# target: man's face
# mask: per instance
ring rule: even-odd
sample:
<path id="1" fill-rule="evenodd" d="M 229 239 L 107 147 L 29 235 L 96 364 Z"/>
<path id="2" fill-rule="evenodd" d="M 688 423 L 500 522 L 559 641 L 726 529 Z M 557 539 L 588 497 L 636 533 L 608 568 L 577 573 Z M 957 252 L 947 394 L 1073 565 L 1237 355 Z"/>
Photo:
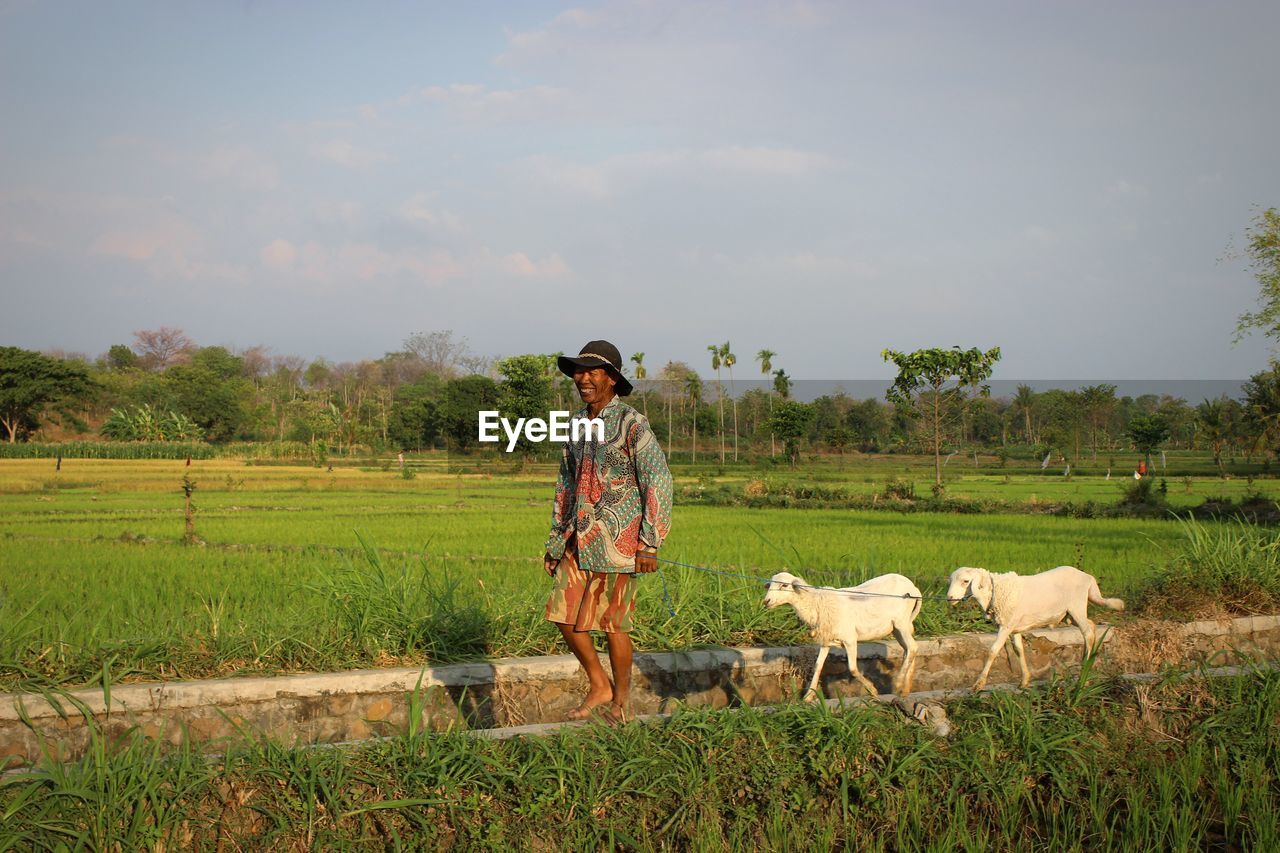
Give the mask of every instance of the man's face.
<path id="1" fill-rule="evenodd" d="M 574 371 L 573 378 L 582 401 L 588 405 L 609 399 L 614 395 L 615 380 L 606 369 L 601 367 L 592 369 L 580 368 Z"/>

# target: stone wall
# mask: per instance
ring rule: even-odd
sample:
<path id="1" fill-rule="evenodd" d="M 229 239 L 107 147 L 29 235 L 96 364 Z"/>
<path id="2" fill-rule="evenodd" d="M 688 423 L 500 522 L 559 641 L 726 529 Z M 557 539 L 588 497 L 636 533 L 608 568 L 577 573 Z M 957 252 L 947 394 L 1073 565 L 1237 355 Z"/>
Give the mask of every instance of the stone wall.
<path id="1" fill-rule="evenodd" d="M 34 764 L 44 752 L 63 760 L 82 755 L 91 738 L 86 713 L 109 742 L 134 731 L 173 743 L 190 740 L 214 752 L 236 739 L 265 736 L 287 745 L 343 742 L 406 731 L 412 718 L 416 726 L 437 730 L 457 726 L 492 728 L 558 721 L 577 704 L 587 685 L 572 655 L 561 655 L 411 669 L 401 668 L 276 677 L 117 685 L 110 690 L 110 709 L 102 690 L 74 690 L 56 703 L 37 695 L 0 694 L 0 769 Z M 813 669 L 815 646 L 711 649 L 637 655 L 631 709 L 637 714 L 668 711 L 681 704 L 717 707 L 771 704 L 798 697 Z M 1132 622 L 1108 632 L 1103 664 L 1119 671 L 1149 671 L 1162 665 L 1280 658 L 1280 615 L 1190 623 Z M 967 687 L 975 680 L 995 635 L 965 634 L 921 640 L 914 690 L 922 691 Z M 1034 677 L 1079 666 L 1082 648 L 1081 634 L 1072 627 L 1028 632 L 1025 643 Z M 885 693 L 902 656 L 895 641 L 861 643 L 856 656 L 859 669 Z M 849 674 L 847 657 L 837 649 L 828 658 L 821 683 L 827 696 L 854 696 L 860 689 Z M 1007 649 L 992 669 L 992 684 L 1018 681 L 1017 664 Z"/>

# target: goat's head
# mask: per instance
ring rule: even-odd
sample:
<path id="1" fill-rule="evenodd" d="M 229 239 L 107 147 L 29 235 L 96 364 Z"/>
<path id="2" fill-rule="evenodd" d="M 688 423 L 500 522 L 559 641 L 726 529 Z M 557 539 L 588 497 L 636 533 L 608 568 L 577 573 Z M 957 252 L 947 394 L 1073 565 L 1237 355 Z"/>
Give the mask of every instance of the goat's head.
<path id="1" fill-rule="evenodd" d="M 984 611 L 989 607 L 992 594 L 992 583 L 990 573 L 986 569 L 971 567 L 961 567 L 951 573 L 947 596 L 952 605 L 958 604 L 967 597 L 973 597 Z"/>
<path id="2" fill-rule="evenodd" d="M 807 586 L 804 579 L 784 571 L 773 575 L 768 584 L 763 604 L 768 608 L 773 608 L 791 602 L 794 597 L 797 587 L 803 588 Z"/>

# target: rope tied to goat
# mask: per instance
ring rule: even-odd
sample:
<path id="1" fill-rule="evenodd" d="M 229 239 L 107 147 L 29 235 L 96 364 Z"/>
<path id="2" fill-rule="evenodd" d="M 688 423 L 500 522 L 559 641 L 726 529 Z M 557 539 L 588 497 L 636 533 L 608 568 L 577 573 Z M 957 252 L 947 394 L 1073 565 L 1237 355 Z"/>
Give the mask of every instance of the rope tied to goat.
<path id="1" fill-rule="evenodd" d="M 794 588 L 820 591 L 835 594 L 864 597 L 878 597 L 895 599 L 949 601 L 946 596 L 882 593 L 852 589 L 816 586 L 811 584 L 793 584 Z M 737 572 L 730 572 L 700 565 L 681 562 L 660 557 L 655 557 L 655 561 L 708 574 L 745 580 L 766 585 L 774 581 L 769 578 Z M 666 578 L 660 565 L 658 571 L 662 583 L 664 604 L 673 618 L 678 616 L 672 605 Z"/>

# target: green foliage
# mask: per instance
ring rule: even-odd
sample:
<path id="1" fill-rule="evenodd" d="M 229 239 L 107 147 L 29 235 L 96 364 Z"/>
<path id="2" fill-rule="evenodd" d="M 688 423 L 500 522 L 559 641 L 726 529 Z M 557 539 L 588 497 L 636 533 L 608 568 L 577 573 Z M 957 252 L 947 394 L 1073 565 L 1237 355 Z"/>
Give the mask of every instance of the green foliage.
<path id="1" fill-rule="evenodd" d="M 999 346 L 983 352 L 977 348 L 962 350 L 957 346 L 949 349 L 938 348 L 922 349 L 907 353 L 886 349 L 882 351 L 882 360 L 895 363 L 898 371 L 893 384 L 886 392 L 886 398 L 900 408 L 924 419 L 927 426 L 928 443 L 935 457 L 935 486 L 942 488 L 941 449 L 947 429 L 947 422 L 955 417 L 967 391 L 975 390 L 983 396 L 989 395 L 989 387 L 984 384 L 990 377 L 1001 354 Z"/>
<path id="2" fill-rule="evenodd" d="M 1151 454 L 1169 439 L 1170 429 L 1167 419 L 1159 415 L 1137 415 L 1131 419 L 1126 434 L 1138 452 L 1145 457 L 1149 467 Z"/>
<path id="3" fill-rule="evenodd" d="M 1255 439 L 1255 446 L 1268 450 L 1274 454 L 1280 454 L 1280 362 L 1272 361 L 1267 369 L 1252 376 L 1245 384 L 1244 416 Z"/>
<path id="4" fill-rule="evenodd" d="M 776 404 L 769 418 L 770 429 L 780 439 L 784 441 L 786 453 L 793 466 L 797 463 L 799 448 L 799 439 L 805 435 L 814 415 L 812 406 L 795 401 L 784 399 Z"/>
<path id="5" fill-rule="evenodd" d="M 1212 613 L 1251 614 L 1272 613 L 1280 604 L 1280 530 L 1241 520 L 1212 524 L 1186 517 L 1178 522 L 1184 536 L 1182 545 L 1168 565 L 1150 578 L 1141 591 L 1141 607 L 1146 612 L 1155 615 L 1196 613 L 1204 609 Z"/>
<path id="6" fill-rule="evenodd" d="M 556 365 L 550 356 L 527 354 L 501 359 L 495 366 L 503 378 L 499 396 L 502 415 L 514 421 L 519 418 L 547 418 L 550 410 L 552 394 L 552 376 L 549 371 Z M 527 456 L 533 453 L 539 446 L 521 435 L 516 446 L 521 454 Z"/>
<path id="7" fill-rule="evenodd" d="M 96 386 L 84 368 L 77 364 L 47 357 L 37 352 L 6 346 L 0 348 L 0 424 L 5 430 L 4 439 L 11 443 L 39 427 L 41 418 L 46 416 L 46 409 L 67 416 L 71 407 L 84 401 L 95 391 Z"/>
<path id="8" fill-rule="evenodd" d="M 129 409 L 112 409 L 111 414 L 101 429 L 102 434 L 108 438 L 119 441 L 161 442 L 165 441 L 200 442 L 204 437 L 203 431 L 192 419 L 171 410 L 163 413 L 154 411 L 148 403 Z"/>
<path id="9" fill-rule="evenodd" d="M 1247 231 L 1248 243 L 1246 251 L 1249 259 L 1249 266 L 1259 283 L 1259 311 L 1243 313 L 1239 319 L 1235 338 L 1237 342 L 1255 329 L 1263 331 L 1269 337 L 1280 338 L 1280 212 L 1275 208 L 1269 208 L 1256 215 L 1251 228 Z"/>
<path id="10" fill-rule="evenodd" d="M 59 456 L 69 459 L 104 459 L 127 460 L 162 459 L 212 459 L 220 456 L 220 449 L 204 443 L 156 442 L 96 442 L 75 441 L 58 443 L 44 443 L 0 444 L 0 459 L 28 459 L 41 458 L 52 459 Z"/>
<path id="11" fill-rule="evenodd" d="M 433 446 L 440 435 L 443 422 L 443 383 L 438 377 L 428 374 L 415 383 L 402 386 L 397 390 L 392 404 L 388 427 L 388 436 L 394 446 L 404 449 L 422 450 Z"/>
<path id="12" fill-rule="evenodd" d="M 443 430 L 450 450 L 466 452 L 478 442 L 478 430 L 477 413 L 482 410 L 499 409 L 500 389 L 494 381 L 484 376 L 473 375 L 447 381 L 443 419 Z"/>
<path id="13" fill-rule="evenodd" d="M 750 707 L 725 712 L 683 707 L 667 719 L 613 729 L 593 724 L 541 736 L 490 739 L 455 729 L 439 734 L 420 729 L 351 748 L 292 749 L 271 741 L 235 745 L 216 759 L 131 731 L 112 743 L 94 723 L 87 726 L 91 749 L 84 760 L 6 779 L 0 791 L 0 847 L 18 849 L 337 849 L 796 850 L 1273 850 L 1280 846 L 1280 805 L 1274 756 L 1280 748 L 1280 674 L 1259 668 L 1232 678 L 1168 677 L 1141 686 L 1090 675 L 1015 694 L 997 693 L 947 702 L 952 737 L 937 739 L 890 708 L 868 704 L 835 711 L 824 705 L 788 705 L 766 713 Z"/>

